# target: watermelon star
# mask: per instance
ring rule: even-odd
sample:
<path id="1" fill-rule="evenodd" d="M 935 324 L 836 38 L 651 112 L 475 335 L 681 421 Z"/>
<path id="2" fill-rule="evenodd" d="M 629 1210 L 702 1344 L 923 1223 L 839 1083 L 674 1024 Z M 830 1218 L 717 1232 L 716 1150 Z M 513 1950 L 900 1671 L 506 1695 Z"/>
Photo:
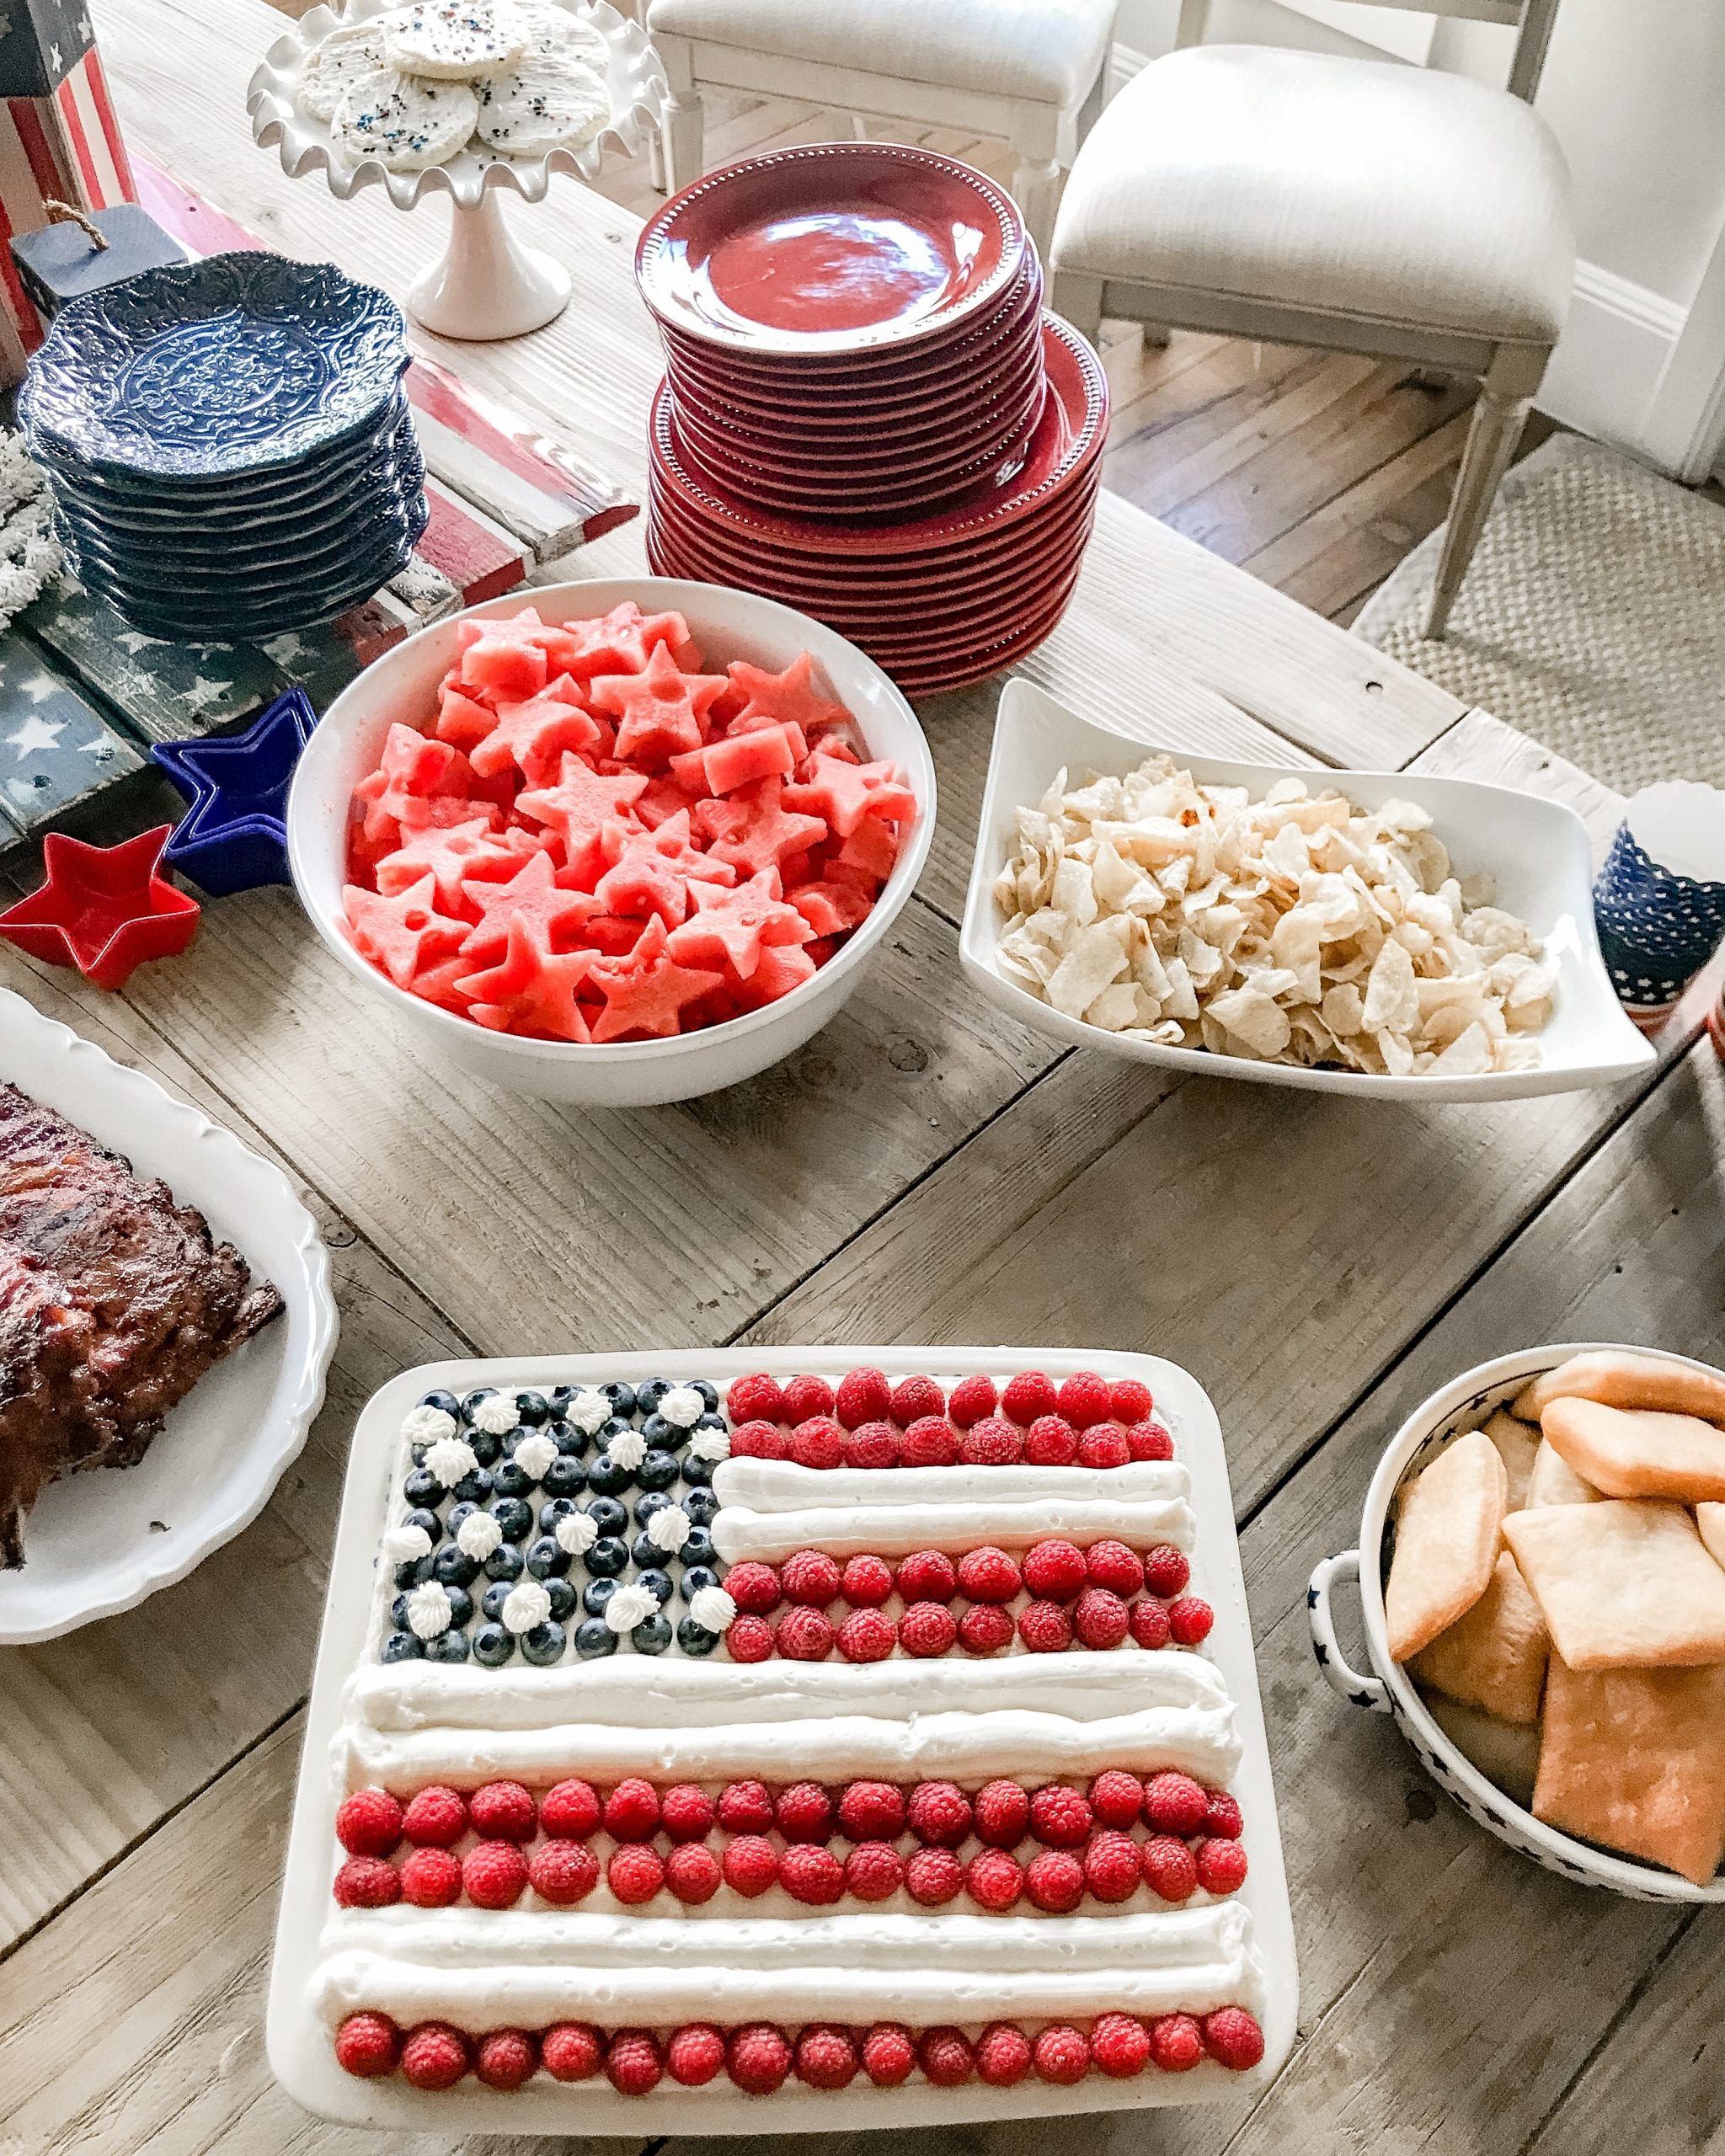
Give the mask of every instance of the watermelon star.
<path id="1" fill-rule="evenodd" d="M 816 751 L 807 782 L 784 788 L 784 800 L 789 807 L 821 815 L 839 838 L 848 838 L 868 814 L 903 821 L 914 816 L 916 804 L 914 792 L 905 785 L 891 760 L 857 765 Z"/>
<path id="2" fill-rule="evenodd" d="M 555 830 L 564 842 L 567 871 L 579 881 L 595 873 L 600 864 L 600 841 L 606 820 L 617 818 L 639 798 L 649 781 L 639 773 L 607 776 L 595 772 L 575 755 L 565 752 L 562 758 L 560 779 L 554 787 L 525 791 L 516 798 L 517 810 Z"/>
<path id="3" fill-rule="evenodd" d="M 696 910 L 667 937 L 666 949 L 678 963 L 729 963 L 740 978 L 747 979 L 756 972 L 765 945 L 801 944 L 814 932 L 796 908 L 782 901 L 777 872 L 768 868 L 733 889 L 691 879 L 686 889 Z"/>
<path id="4" fill-rule="evenodd" d="M 665 1038 L 680 1033 L 681 1010 L 724 985 L 722 974 L 681 967 L 668 954 L 666 925 L 655 915 L 626 958 L 599 960 L 592 965 L 590 978 L 606 996 L 606 1007 L 592 1027 L 592 1039 L 599 1043 L 634 1033 Z"/>
<path id="5" fill-rule="evenodd" d="M 814 689 L 812 679 L 813 655 L 805 649 L 781 673 L 774 675 L 746 661 L 733 660 L 728 670 L 734 692 L 744 698 L 742 708 L 729 729 L 734 734 L 778 721 L 799 726 L 806 734 L 849 723 L 850 715 L 844 707 L 824 698 Z"/>
<path id="6" fill-rule="evenodd" d="M 462 878 L 478 873 L 479 857 L 494 851 L 489 819 L 476 818 L 448 829 L 428 828 L 412 835 L 402 846 L 377 862 L 377 876 L 379 892 L 388 897 L 400 894 L 428 873 L 433 878 L 438 901 L 448 914 L 456 914 L 463 900 Z"/>
<path id="7" fill-rule="evenodd" d="M 588 894 L 558 888 L 549 854 L 537 849 L 519 872 L 507 882 L 467 879 L 463 885 L 467 900 L 480 910 L 480 918 L 461 947 L 463 958 L 475 964 L 501 957 L 507 947 L 511 922 L 522 920 L 547 948 L 555 948 L 559 931 L 572 930 L 600 909 L 599 902 Z"/>
<path id="8" fill-rule="evenodd" d="M 499 701 L 495 724 L 487 738 L 470 751 L 473 771 L 485 778 L 517 767 L 531 780 L 556 774 L 563 752 L 589 750 L 602 739 L 600 727 L 577 703 L 574 683 L 563 675 L 539 695 L 521 702 Z"/>
<path id="9" fill-rule="evenodd" d="M 594 708 L 619 718 L 614 755 L 620 760 L 665 764 L 673 755 L 700 749 L 704 739 L 703 718 L 728 682 L 725 676 L 685 673 L 679 669 L 667 645 L 655 645 L 644 669 L 638 674 L 599 676 L 590 682 L 589 696 Z"/>
<path id="10" fill-rule="evenodd" d="M 768 867 L 777 869 L 785 859 L 818 843 L 827 835 L 827 825 L 820 817 L 786 813 L 782 806 L 782 782 L 776 776 L 762 780 L 756 787 L 721 799 L 699 802 L 693 814 L 714 858 L 728 862 L 742 875 L 752 876 Z"/>
<path id="11" fill-rule="evenodd" d="M 712 859 L 691 844 L 688 811 L 684 810 L 668 819 L 654 831 L 628 833 L 619 825 L 608 825 L 601 846 L 615 859 L 595 888 L 604 910 L 613 914 L 639 915 L 655 914 L 671 927 L 682 921 L 687 910 L 687 885 L 692 874 L 723 883 L 734 881 L 734 869 Z"/>
<path id="12" fill-rule="evenodd" d="M 547 654 L 540 640 L 545 626 L 531 606 L 516 617 L 462 622 L 457 632 L 464 647 L 460 663 L 460 684 L 466 691 L 489 691 L 496 696 L 518 699 L 536 696 L 545 686 L 547 676 Z"/>
<path id="13" fill-rule="evenodd" d="M 589 949 L 555 955 L 539 940 L 527 921 L 517 915 L 508 924 L 506 957 L 495 969 L 467 975 L 454 984 L 460 992 L 474 998 L 469 1016 L 491 1030 L 526 1033 L 585 1043 L 591 1038 L 586 1019 L 576 1003 L 576 991 L 595 963 L 596 954 Z"/>
<path id="14" fill-rule="evenodd" d="M 356 886 L 347 886 L 343 895 L 354 947 L 400 987 L 407 988 L 423 968 L 458 949 L 467 932 L 466 922 L 439 915 L 435 878 L 427 872 L 416 882 L 393 894 L 373 893 Z"/>
<path id="15" fill-rule="evenodd" d="M 693 651 L 686 620 L 676 611 L 646 616 L 634 600 L 625 600 L 601 619 L 547 628 L 540 639 L 553 664 L 580 682 L 590 682 L 595 676 L 634 675 L 644 670 L 655 648 L 668 647 L 673 659 Z"/>

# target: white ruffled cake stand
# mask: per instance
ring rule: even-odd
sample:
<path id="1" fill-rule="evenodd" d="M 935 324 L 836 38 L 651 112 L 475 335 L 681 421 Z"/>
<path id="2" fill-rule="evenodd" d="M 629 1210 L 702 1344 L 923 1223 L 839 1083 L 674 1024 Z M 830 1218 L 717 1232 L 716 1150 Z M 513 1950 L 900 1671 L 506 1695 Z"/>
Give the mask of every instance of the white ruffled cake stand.
<path id="1" fill-rule="evenodd" d="M 471 144 L 444 163 L 411 173 L 390 172 L 375 157 L 353 158 L 332 144 L 328 125 L 299 109 L 293 96 L 307 55 L 330 30 L 385 13 L 397 0 L 353 0 L 339 13 L 320 3 L 273 44 L 248 84 L 248 105 L 257 143 L 278 147 L 282 169 L 292 179 L 323 169 L 332 193 L 344 201 L 361 186 L 382 185 L 397 209 L 411 210 L 427 194 L 444 192 L 451 198 L 450 240 L 442 258 L 414 281 L 406 296 L 407 311 L 423 326 L 438 334 L 469 341 L 505 339 L 544 326 L 561 314 L 572 296 L 569 273 L 550 255 L 520 245 L 502 217 L 499 194 L 510 189 L 531 203 L 543 200 L 555 172 L 596 179 L 608 145 L 637 155 L 660 123 L 668 94 L 664 71 L 642 28 L 604 0 L 567 10 L 600 32 L 609 48 L 610 121 L 596 138 L 579 150 L 559 149 L 536 157 L 512 157 Z"/>

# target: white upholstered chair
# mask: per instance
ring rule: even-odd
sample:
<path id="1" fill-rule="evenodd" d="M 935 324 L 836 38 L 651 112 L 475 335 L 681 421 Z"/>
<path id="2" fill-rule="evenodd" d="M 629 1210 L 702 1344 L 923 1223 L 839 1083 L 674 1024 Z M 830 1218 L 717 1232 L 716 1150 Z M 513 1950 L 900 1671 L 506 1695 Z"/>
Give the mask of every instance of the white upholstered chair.
<path id="1" fill-rule="evenodd" d="M 966 128 L 1007 140 L 1017 157 L 1012 191 L 1040 249 L 1045 255 L 1063 174 L 1100 108 L 1116 0 L 650 0 L 647 26 L 665 66 L 673 96 L 663 136 L 670 187 L 686 186 L 704 171 L 702 91 L 712 88 L 797 99 L 861 115 L 919 125 Z"/>
<path id="2" fill-rule="evenodd" d="M 1202 45 L 1205 0 L 1183 0 L 1180 48 L 1144 68 L 1102 113 L 1068 179 L 1052 244 L 1052 306 L 1092 337 L 1103 317 L 1407 359 L 1428 370 L 1478 376 L 1481 384 L 1449 517 L 1426 632 L 1440 637 L 1487 512 L 1566 318 L 1575 262 L 1567 169 L 1554 135 L 1530 106 L 1557 0 L 1429 0 L 1429 9 L 1520 24 L 1509 92 L 1440 71 L 1268 47 Z"/>

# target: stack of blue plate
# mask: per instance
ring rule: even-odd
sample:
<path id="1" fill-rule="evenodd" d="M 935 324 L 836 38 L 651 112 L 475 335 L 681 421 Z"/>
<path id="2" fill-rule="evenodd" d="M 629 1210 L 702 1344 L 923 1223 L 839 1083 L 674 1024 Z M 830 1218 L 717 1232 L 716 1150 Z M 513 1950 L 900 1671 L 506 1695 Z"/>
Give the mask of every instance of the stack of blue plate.
<path id="1" fill-rule="evenodd" d="M 29 448 L 47 472 L 56 501 L 56 527 L 77 578 L 147 634 L 179 641 L 249 639 L 326 620 L 367 599 L 406 565 L 427 521 L 424 471 L 401 379 L 409 360 L 400 312 L 385 294 L 325 264 L 304 264 L 267 253 L 238 253 L 159 268 L 67 304 L 29 366 L 17 409 Z"/>

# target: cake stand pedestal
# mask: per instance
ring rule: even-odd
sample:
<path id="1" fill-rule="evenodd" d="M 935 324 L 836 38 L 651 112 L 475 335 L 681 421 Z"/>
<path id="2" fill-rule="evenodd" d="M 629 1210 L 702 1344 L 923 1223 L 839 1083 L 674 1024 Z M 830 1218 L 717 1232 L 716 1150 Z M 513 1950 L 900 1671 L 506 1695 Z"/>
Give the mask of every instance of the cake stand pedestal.
<path id="1" fill-rule="evenodd" d="M 405 296 L 406 311 L 425 328 L 439 335 L 465 341 L 503 340 L 544 327 L 564 312 L 572 293 L 569 273 L 548 254 L 520 245 L 505 220 L 498 189 L 487 189 L 471 208 L 451 197 L 449 242 L 442 257 L 413 281 Z"/>

